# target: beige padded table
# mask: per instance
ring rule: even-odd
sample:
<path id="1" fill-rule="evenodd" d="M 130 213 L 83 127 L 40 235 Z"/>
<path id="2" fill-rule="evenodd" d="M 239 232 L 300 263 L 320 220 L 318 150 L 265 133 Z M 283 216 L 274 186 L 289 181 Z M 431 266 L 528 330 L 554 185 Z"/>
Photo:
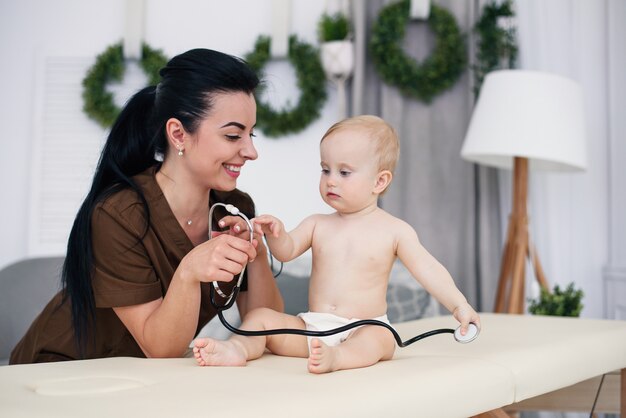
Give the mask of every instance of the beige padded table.
<path id="1" fill-rule="evenodd" d="M 616 370 L 621 371 L 621 411 L 624 416 L 624 369 L 626 365 L 626 321 L 618 321 L 526 316 L 486 313 L 481 315 L 483 329 L 477 340 L 468 344 L 458 344 L 450 334 L 438 335 L 397 350 L 394 359 L 366 368 L 313 376 L 306 371 L 306 359 L 280 357 L 268 354 L 242 368 L 198 367 L 193 359 L 150 359 L 120 358 L 0 367 L 0 417 L 195 417 L 199 416 L 264 417 L 437 417 L 506 416 L 501 408 Z M 456 326 L 456 322 L 450 315 L 396 324 L 396 328 L 404 340 L 435 328 Z"/>

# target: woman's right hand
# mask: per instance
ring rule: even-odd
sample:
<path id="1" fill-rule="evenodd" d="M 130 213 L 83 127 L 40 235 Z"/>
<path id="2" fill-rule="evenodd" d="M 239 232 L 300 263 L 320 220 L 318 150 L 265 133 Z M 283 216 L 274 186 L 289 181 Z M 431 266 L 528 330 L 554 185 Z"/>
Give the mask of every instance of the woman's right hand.
<path id="1" fill-rule="evenodd" d="M 257 255 L 256 248 L 248 241 L 225 233 L 217 236 L 197 246 L 182 259 L 179 267 L 181 278 L 186 281 L 201 282 L 210 282 L 214 281 L 229 282 L 238 274 L 239 274 L 247 263 L 253 261 Z"/>

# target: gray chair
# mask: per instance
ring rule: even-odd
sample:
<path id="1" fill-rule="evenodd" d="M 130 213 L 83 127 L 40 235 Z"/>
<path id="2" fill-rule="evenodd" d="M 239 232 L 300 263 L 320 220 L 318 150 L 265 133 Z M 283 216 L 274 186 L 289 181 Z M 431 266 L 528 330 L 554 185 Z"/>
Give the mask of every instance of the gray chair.
<path id="1" fill-rule="evenodd" d="M 7 266 L 0 271 L 0 365 L 7 364 L 12 349 L 22 337 L 32 322 L 54 295 L 60 288 L 60 275 L 64 257 L 44 257 L 40 258 L 30 258 L 19 261 Z"/>
<path id="2" fill-rule="evenodd" d="M 284 305 L 284 311 L 289 314 L 294 315 L 308 311 L 308 293 L 309 277 L 292 275 L 283 271 L 277 278 L 277 285 L 283 297 Z"/>

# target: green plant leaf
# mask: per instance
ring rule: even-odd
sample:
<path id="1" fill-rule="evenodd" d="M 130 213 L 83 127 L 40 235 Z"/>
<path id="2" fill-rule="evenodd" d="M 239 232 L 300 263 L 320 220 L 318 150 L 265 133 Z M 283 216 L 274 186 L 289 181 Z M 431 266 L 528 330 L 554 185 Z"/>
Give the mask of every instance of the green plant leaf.
<path id="1" fill-rule="evenodd" d="M 581 289 L 575 290 L 574 283 L 570 283 L 565 290 L 561 290 L 560 285 L 555 285 L 552 293 L 542 288 L 541 293 L 539 298 L 534 300 L 529 300 L 529 312 L 535 315 L 544 315 L 561 316 L 578 317 L 583 309 L 582 299 L 584 294 Z"/>

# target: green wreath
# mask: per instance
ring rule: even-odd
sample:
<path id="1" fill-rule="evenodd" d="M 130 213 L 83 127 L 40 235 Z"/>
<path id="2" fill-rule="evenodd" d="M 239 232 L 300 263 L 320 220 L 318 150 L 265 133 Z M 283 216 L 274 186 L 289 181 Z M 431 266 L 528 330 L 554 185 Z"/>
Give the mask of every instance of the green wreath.
<path id="1" fill-rule="evenodd" d="M 290 108 L 286 107 L 278 111 L 274 110 L 267 104 L 260 100 L 263 89 L 259 88 L 256 94 L 257 106 L 257 126 L 267 137 L 276 137 L 301 131 L 320 116 L 321 109 L 326 99 L 326 79 L 317 50 L 310 45 L 299 41 L 293 34 L 289 39 L 288 59 L 294 67 L 297 78 L 297 84 L 301 92 L 300 98 L 297 104 Z M 248 63 L 262 79 L 262 69 L 270 58 L 270 37 L 260 36 L 255 43 L 254 51 L 246 55 L 245 59 Z"/>
<path id="2" fill-rule="evenodd" d="M 514 68 L 517 57 L 518 49 L 516 42 L 516 32 L 514 27 L 506 28 L 502 28 L 498 26 L 498 21 L 500 17 L 510 18 L 514 17 L 512 2 L 508 0 L 500 4 L 492 3 L 484 6 L 481 17 L 475 25 L 474 30 L 477 34 L 479 38 L 477 52 L 477 64 L 473 66 L 474 72 L 474 91 L 475 97 L 477 97 L 483 81 L 486 74 L 498 68 L 503 67 L 504 60 L 506 68 Z"/>
<path id="3" fill-rule="evenodd" d="M 369 45 L 375 67 L 380 76 L 385 82 L 398 88 L 404 95 L 413 97 L 428 103 L 438 94 L 453 86 L 465 69 L 467 61 L 465 41 L 453 15 L 444 9 L 432 4 L 429 17 L 427 22 L 435 35 L 435 47 L 432 53 L 420 65 L 402 50 L 402 41 L 405 35 L 405 27 L 409 20 L 410 0 L 403 0 L 382 9 L 372 31 L 372 36 Z"/>
<path id="4" fill-rule="evenodd" d="M 90 118 L 96 121 L 105 129 L 111 126 L 119 114 L 121 109 L 115 105 L 112 94 L 106 90 L 106 85 L 112 81 L 121 81 L 123 76 L 125 67 L 122 42 L 108 47 L 104 52 L 97 56 L 95 64 L 89 69 L 82 83 L 83 87 L 82 97 L 84 102 L 83 110 Z M 140 65 L 147 76 L 149 85 L 159 84 L 160 78 L 158 71 L 167 64 L 167 59 L 160 50 L 154 50 L 144 43 L 142 47 L 142 57 L 140 61 Z"/>

